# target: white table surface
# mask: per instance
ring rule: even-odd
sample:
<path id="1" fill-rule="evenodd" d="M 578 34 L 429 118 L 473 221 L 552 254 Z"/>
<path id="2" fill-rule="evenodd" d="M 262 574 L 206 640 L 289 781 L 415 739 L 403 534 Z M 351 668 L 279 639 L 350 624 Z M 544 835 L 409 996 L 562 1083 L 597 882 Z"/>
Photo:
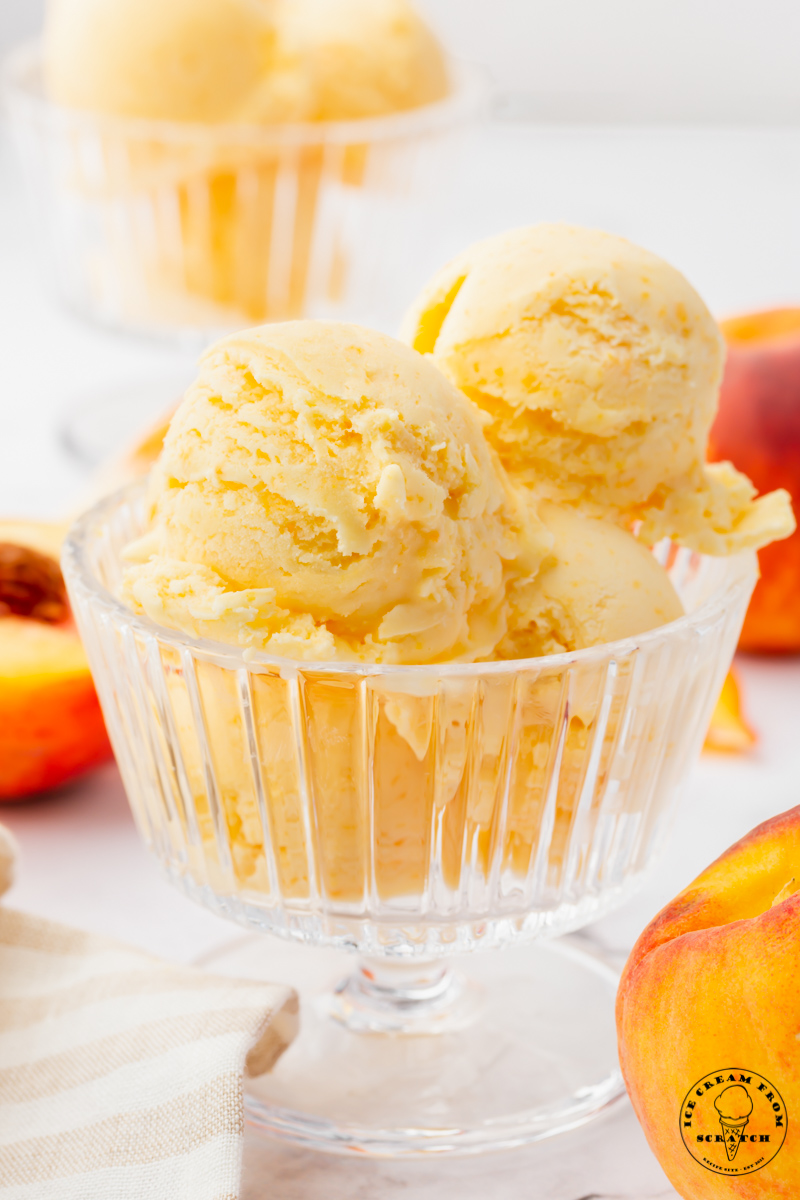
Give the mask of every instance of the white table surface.
<path id="1" fill-rule="evenodd" d="M 800 299 L 800 130 L 548 130 L 511 124 L 490 127 L 477 136 L 452 209 L 413 266 L 419 278 L 468 241 L 508 226 L 544 219 L 565 219 L 621 232 L 663 254 L 688 273 L 717 313 Z M 171 350 L 96 330 L 60 310 L 44 289 L 32 266 L 34 238 L 8 144 L 0 142 L 0 331 L 3 371 L 0 398 L 0 515 L 58 516 L 72 507 L 87 479 L 60 448 L 56 432 L 64 411 L 75 397 L 184 367 L 186 360 Z M 22 842 L 22 870 L 8 901 L 18 907 L 126 940 L 174 960 L 188 961 L 237 935 L 225 922 L 194 906 L 164 882 L 136 836 L 116 770 L 110 765 L 69 788 L 32 802 L 4 806 L 1 816 Z M 393 1164 L 326 1158 L 247 1136 L 243 1200 L 361 1200 L 404 1196 L 436 1200 L 443 1194 L 465 1200 L 663 1200 L 675 1196 L 644 1140 L 627 1104 L 603 1121 L 529 1149 L 473 1160 Z M 652 915 L 715 856 L 759 821 L 800 802 L 800 660 L 772 661 L 749 658 L 739 662 L 748 709 L 761 737 L 757 749 L 746 758 L 703 757 L 684 791 L 671 844 L 642 893 L 592 929 L 592 936 L 614 953 L 624 952 Z"/>

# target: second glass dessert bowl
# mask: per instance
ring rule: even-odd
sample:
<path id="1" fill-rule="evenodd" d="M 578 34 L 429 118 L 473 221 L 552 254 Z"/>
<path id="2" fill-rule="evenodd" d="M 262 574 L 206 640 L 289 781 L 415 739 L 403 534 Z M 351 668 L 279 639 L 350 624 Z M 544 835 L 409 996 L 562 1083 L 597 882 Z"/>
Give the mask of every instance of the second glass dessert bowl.
<path id="1" fill-rule="evenodd" d="M 452 185 L 466 131 L 487 105 L 488 88 L 481 70 L 450 59 L 451 91 L 441 100 L 383 116 L 276 124 L 182 122 L 115 117 L 59 106 L 48 98 L 42 80 L 42 49 L 33 43 L 19 48 L 7 60 L 3 73 L 8 110 L 58 294 L 77 312 L 110 327 L 202 347 L 224 331 L 264 321 L 339 314 L 393 324 L 400 315 L 386 305 L 386 297 L 409 291 L 397 282 L 407 271 L 408 248 L 429 234 L 431 208 Z"/>
<path id="2" fill-rule="evenodd" d="M 65 549 L 64 572 L 131 804 L 142 835 L 172 880 L 196 900 L 246 926 L 285 940 L 250 936 L 215 958 L 215 968 L 287 979 L 301 991 L 302 1032 L 272 1073 L 248 1086 L 249 1117 L 273 1133 L 319 1148 L 389 1155 L 472 1152 L 533 1141 L 589 1120 L 623 1094 L 613 1028 L 614 970 L 566 940 L 553 941 L 618 906 L 638 884 L 666 839 L 679 785 L 697 755 L 757 577 L 754 554 L 716 560 L 664 543 L 655 549 L 687 609 L 685 617 L 643 635 L 581 651 L 527 660 L 406 667 L 280 659 L 182 635 L 134 614 L 118 600 L 124 548 L 145 526 L 140 485 L 102 502 L 77 522 Z M 354 971 L 347 959 L 354 950 L 363 957 Z"/>

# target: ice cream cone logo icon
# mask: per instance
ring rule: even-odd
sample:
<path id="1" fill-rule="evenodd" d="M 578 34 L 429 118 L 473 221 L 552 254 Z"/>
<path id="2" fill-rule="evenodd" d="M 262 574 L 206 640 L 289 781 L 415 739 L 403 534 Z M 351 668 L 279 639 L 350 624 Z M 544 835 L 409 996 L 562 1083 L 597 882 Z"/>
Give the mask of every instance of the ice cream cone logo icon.
<path id="1" fill-rule="evenodd" d="M 746 1088 L 741 1085 L 733 1085 L 723 1090 L 715 1099 L 714 1104 L 717 1110 L 724 1138 L 726 1152 L 729 1162 L 734 1160 L 741 1144 L 742 1135 L 750 1119 L 753 1109 L 753 1102 Z"/>
<path id="2" fill-rule="evenodd" d="M 680 1114 L 680 1130 L 685 1148 L 703 1169 L 730 1177 L 747 1175 L 761 1170 L 769 1164 L 781 1150 L 786 1137 L 789 1118 L 781 1093 L 771 1081 L 750 1069 L 735 1067 L 715 1071 L 696 1081 L 684 1098 Z"/>

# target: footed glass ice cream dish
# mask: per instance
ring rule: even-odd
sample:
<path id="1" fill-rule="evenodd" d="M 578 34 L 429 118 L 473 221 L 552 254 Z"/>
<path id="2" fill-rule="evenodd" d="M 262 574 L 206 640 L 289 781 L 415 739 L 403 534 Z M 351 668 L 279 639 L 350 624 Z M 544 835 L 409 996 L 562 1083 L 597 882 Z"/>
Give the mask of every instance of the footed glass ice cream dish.
<path id="1" fill-rule="evenodd" d="M 410 336 L 427 354 L 373 331 L 334 322 L 289 322 L 243 331 L 208 350 L 172 421 L 150 479 L 103 501 L 77 521 L 66 544 L 63 570 L 137 825 L 168 876 L 190 896 L 250 931 L 204 964 L 212 969 L 291 983 L 300 994 L 301 1031 L 272 1072 L 247 1084 L 247 1112 L 262 1129 L 309 1147 L 379 1155 L 470 1153 L 531 1142 L 584 1123 L 623 1096 L 614 1029 L 615 971 L 568 936 L 630 897 L 664 846 L 682 783 L 700 748 L 758 574 L 754 548 L 794 528 L 786 493 L 761 496 L 728 465 L 705 468 L 704 449 L 723 361 L 720 333 L 701 301 L 677 272 L 618 238 L 547 225 L 482 250 L 500 282 L 468 257 L 424 298 Z"/>
<path id="2" fill-rule="evenodd" d="M 301 994 L 301 1033 L 271 1073 L 246 1085 L 249 1120 L 275 1136 L 330 1151 L 389 1155 L 469 1153 L 531 1142 L 584 1123 L 623 1096 L 612 1017 L 616 971 L 565 936 L 613 909 L 633 892 L 664 845 L 681 785 L 699 750 L 757 576 L 753 552 L 715 559 L 662 542 L 655 549 L 684 605 L 685 616 L 638 636 L 574 652 L 505 661 L 410 666 L 297 660 L 249 651 L 164 628 L 119 601 L 124 549 L 145 527 L 143 493 L 137 486 L 100 503 L 75 524 L 64 555 L 65 575 L 137 826 L 169 877 L 191 897 L 251 931 L 207 963 L 211 969 L 289 981 Z"/>

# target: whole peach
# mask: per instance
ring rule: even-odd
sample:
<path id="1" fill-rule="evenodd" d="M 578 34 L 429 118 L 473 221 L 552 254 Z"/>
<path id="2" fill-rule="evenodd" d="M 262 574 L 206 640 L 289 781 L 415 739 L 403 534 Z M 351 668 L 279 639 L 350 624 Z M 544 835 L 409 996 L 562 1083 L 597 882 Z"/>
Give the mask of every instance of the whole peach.
<path id="1" fill-rule="evenodd" d="M 673 1185 L 686 1200 L 796 1200 L 800 1192 L 800 893 L 800 806 L 761 825 L 722 855 L 653 920 L 636 944 L 623 973 L 616 1004 L 620 1059 L 631 1100 L 651 1147 Z"/>
<path id="2" fill-rule="evenodd" d="M 800 309 L 783 309 L 745 315 L 721 323 L 729 347 L 720 395 L 718 413 L 710 435 L 709 456 L 712 460 L 729 460 L 751 479 L 760 493 L 784 486 L 795 499 L 795 515 L 800 514 Z M 761 575 L 746 616 L 740 640 L 742 650 L 784 652 L 800 650 L 800 528 L 789 539 L 771 544 L 758 552 Z"/>

